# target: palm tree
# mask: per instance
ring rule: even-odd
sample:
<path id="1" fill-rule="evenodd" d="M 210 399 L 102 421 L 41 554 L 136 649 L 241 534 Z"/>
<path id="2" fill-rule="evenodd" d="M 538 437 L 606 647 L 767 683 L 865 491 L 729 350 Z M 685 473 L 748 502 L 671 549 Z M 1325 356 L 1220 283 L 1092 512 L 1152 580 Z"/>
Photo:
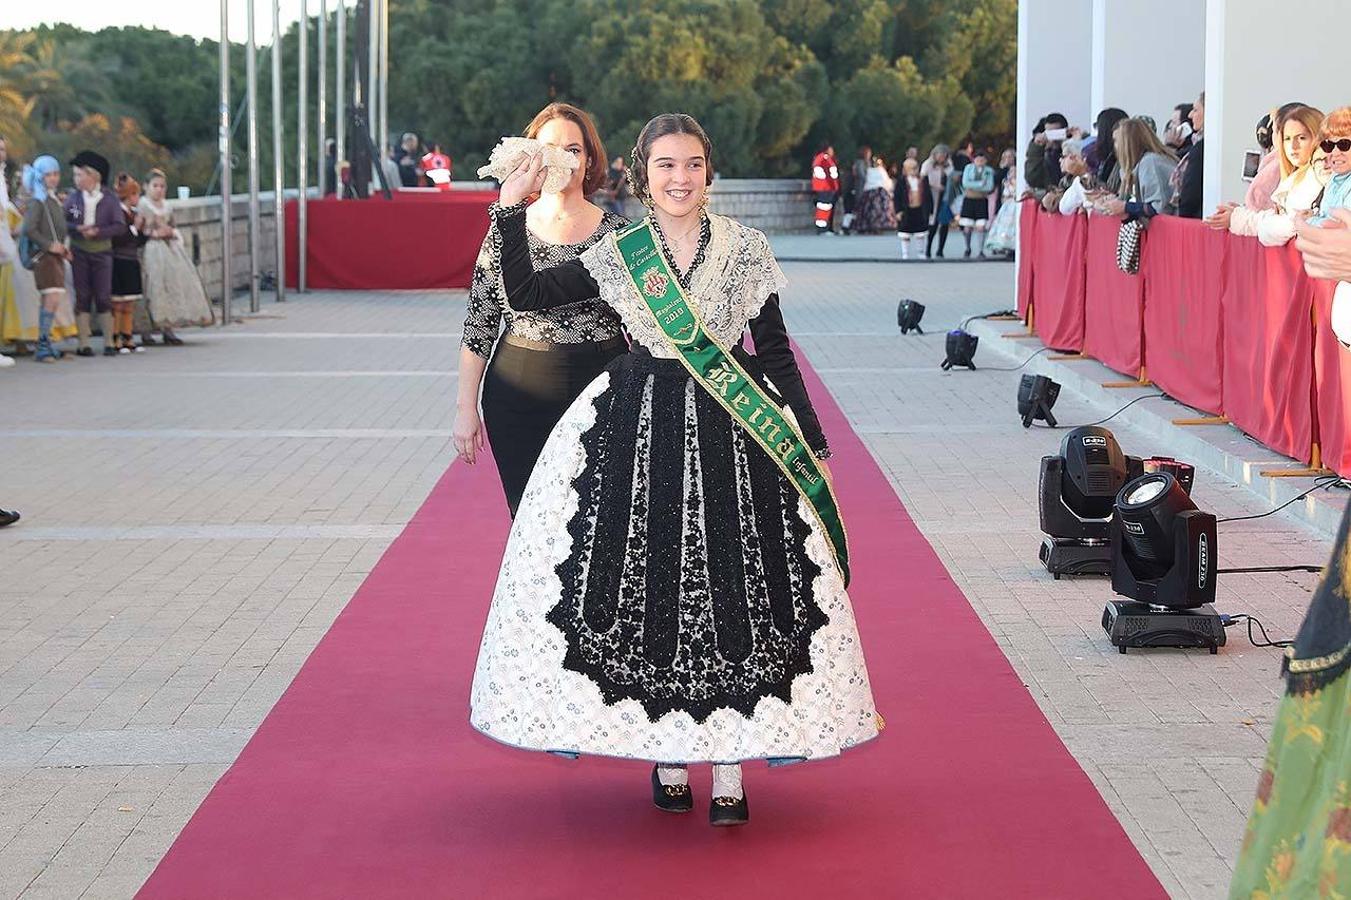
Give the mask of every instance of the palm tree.
<path id="1" fill-rule="evenodd" d="M 36 97 L 30 92 L 26 74 L 33 68 L 34 62 L 31 52 L 35 40 L 33 34 L 8 31 L 0 31 L 0 133 L 22 149 L 32 135 L 31 116 L 36 105 Z"/>

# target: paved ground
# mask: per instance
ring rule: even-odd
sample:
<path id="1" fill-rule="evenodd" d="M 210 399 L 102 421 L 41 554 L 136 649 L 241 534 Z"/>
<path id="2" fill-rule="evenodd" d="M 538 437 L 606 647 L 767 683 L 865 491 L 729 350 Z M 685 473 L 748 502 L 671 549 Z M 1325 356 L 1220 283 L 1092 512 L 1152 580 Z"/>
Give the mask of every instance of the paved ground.
<path id="1" fill-rule="evenodd" d="M 0 538 L 0 897 L 129 897 L 286 686 L 380 554 L 416 509 L 448 461 L 461 294 L 308 295 L 238 326 L 196 336 L 193 347 L 0 371 L 0 459 L 5 460 L 2 505 L 19 506 L 27 518 Z M 1058 432 L 1021 429 L 1013 412 L 1015 372 L 940 373 L 941 335 L 899 337 L 893 313 L 901 295 L 925 301 L 933 332 L 967 314 L 1011 306 L 1010 265 L 789 263 L 785 311 L 793 331 L 1039 703 L 1175 897 L 1223 897 L 1279 691 L 1277 651 L 1252 649 L 1240 634 L 1218 657 L 1182 652 L 1115 654 L 1097 627 L 1108 589 L 1101 581 L 1051 581 L 1036 563 L 1036 461 L 1058 445 Z M 1223 527 L 1221 564 L 1322 563 L 1329 545 L 1296 523 L 1275 517 Z M 1290 636 L 1302 616 L 1313 576 L 1232 576 L 1219 585 L 1223 610 L 1255 613 L 1279 636 Z M 1263 511 L 1251 493 L 1203 472 L 1195 496 L 1221 516 Z M 1064 393 L 1055 411 L 1068 423 L 1092 421 L 1106 412 Z M 1117 431 L 1128 452 L 1167 451 L 1129 427 Z M 979 359 L 990 368 L 1004 361 L 983 347 Z M 845 248 L 855 239 L 811 238 Z"/>

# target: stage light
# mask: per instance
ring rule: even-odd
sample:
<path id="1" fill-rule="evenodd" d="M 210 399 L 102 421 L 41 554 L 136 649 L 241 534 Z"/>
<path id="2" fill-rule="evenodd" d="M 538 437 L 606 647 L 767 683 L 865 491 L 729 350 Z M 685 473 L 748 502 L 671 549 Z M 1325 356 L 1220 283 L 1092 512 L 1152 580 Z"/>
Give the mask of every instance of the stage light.
<path id="1" fill-rule="evenodd" d="M 1130 601 L 1110 600 L 1103 614 L 1103 626 L 1123 654 L 1128 647 L 1207 647 L 1213 653 L 1226 642 L 1221 617 L 1214 612 L 1217 542 L 1215 517 L 1198 509 L 1176 477 L 1166 472 L 1148 473 L 1127 483 L 1116 497 L 1112 529 L 1112 589 Z"/>
<path id="2" fill-rule="evenodd" d="M 1047 376 L 1027 374 L 1022 376 L 1018 391 L 1018 411 L 1024 428 L 1029 428 L 1035 419 L 1045 420 L 1050 427 L 1056 427 L 1057 422 L 1051 411 L 1058 397 L 1061 386 Z"/>
<path id="3" fill-rule="evenodd" d="M 946 334 L 946 358 L 940 367 L 945 371 L 957 366 L 963 366 L 971 370 L 976 370 L 973 360 L 978 346 L 979 338 L 961 329 L 955 329 Z"/>
<path id="4" fill-rule="evenodd" d="M 897 312 L 897 321 L 902 334 L 907 334 L 912 330 L 919 334 L 924 334 L 920 325 L 925 309 L 924 305 L 912 300 L 907 299 L 900 302 Z"/>
<path id="5" fill-rule="evenodd" d="M 1190 464 L 1178 461 L 1171 457 L 1157 456 L 1143 460 L 1143 473 L 1165 472 L 1174 476 L 1185 493 L 1190 495 L 1193 487 L 1195 475 L 1194 467 Z"/>
<path id="6" fill-rule="evenodd" d="M 1042 457 L 1039 479 L 1039 516 L 1041 529 L 1048 537 L 1042 541 L 1039 559 L 1057 580 L 1063 575 L 1109 575 L 1111 570 L 1110 532 L 1117 494 L 1127 481 L 1143 473 L 1141 460 L 1124 454 L 1111 431 L 1099 426 L 1082 426 L 1071 431 L 1063 438 L 1059 455 Z"/>

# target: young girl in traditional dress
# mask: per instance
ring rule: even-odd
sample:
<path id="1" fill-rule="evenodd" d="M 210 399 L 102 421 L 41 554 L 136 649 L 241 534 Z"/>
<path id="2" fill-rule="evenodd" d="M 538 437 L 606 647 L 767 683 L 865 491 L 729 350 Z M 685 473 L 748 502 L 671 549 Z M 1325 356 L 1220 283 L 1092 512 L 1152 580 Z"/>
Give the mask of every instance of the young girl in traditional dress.
<path id="1" fill-rule="evenodd" d="M 925 234 L 929 228 L 929 220 L 932 209 L 932 195 L 925 179 L 921 177 L 919 164 L 916 159 L 908 158 L 902 162 L 902 172 L 895 185 L 895 205 L 898 215 L 898 233 L 901 244 L 902 259 L 910 259 L 912 242 L 923 243 Z"/>
<path id="2" fill-rule="evenodd" d="M 459 458 L 473 465 L 484 445 L 484 424 L 510 512 L 514 517 L 529 476 L 551 430 L 574 400 L 618 354 L 628 352 L 617 315 L 597 297 L 554 310 L 518 313 L 507 307 L 500 262 L 502 236 L 491 224 L 475 265 L 460 351 L 457 411 L 453 435 Z M 543 267 L 574 259 L 628 220 L 599 208 L 586 199 L 608 179 L 607 158 L 592 119 L 582 110 L 567 103 L 554 103 L 540 110 L 523 135 L 572 154 L 579 162 L 561 191 L 543 194 L 529 209 L 527 219 L 532 262 Z M 481 384 L 483 415 L 479 414 Z"/>
<path id="3" fill-rule="evenodd" d="M 963 168 L 961 176 L 964 197 L 958 222 L 964 235 L 966 244 L 964 256 L 970 258 L 973 253 L 972 235 L 976 236 L 974 250 L 978 258 L 983 255 L 986 231 L 989 221 L 989 197 L 994 190 L 994 173 L 987 163 L 987 157 L 983 151 L 976 151 L 972 162 Z"/>
<path id="4" fill-rule="evenodd" d="M 848 576 L 844 532 L 824 461 L 831 453 L 799 372 L 778 305 L 785 280 L 762 233 L 703 210 L 713 171 L 710 140 L 691 116 L 668 114 L 651 119 L 639 135 L 630 174 L 635 195 L 652 209 L 651 216 L 596 243 L 577 260 L 536 272 L 530 261 L 524 200 L 544 182 L 539 155 L 507 178 L 494 216 L 502 237 L 502 271 L 508 302 L 516 310 L 544 309 L 599 295 L 620 317 L 635 344 L 589 386 L 556 425 L 529 480 L 511 532 L 484 634 L 473 686 L 471 721 L 481 731 L 511 746 L 566 754 L 591 753 L 653 761 L 652 800 L 663 811 L 691 810 L 687 764 L 713 763 L 712 825 L 742 825 L 749 817 L 740 764 L 743 760 L 797 761 L 830 757 L 877 736 L 879 723 L 845 582 Z M 748 327 L 755 344 L 754 357 L 741 348 Z"/>
<path id="5" fill-rule="evenodd" d="M 143 220 L 147 241 L 143 249 L 144 287 L 149 315 L 154 327 L 160 330 L 165 344 L 180 345 L 184 342 L 174 333 L 176 328 L 190 326 L 205 326 L 214 323 L 214 315 L 195 267 L 173 222 L 173 214 L 165 199 L 167 181 L 164 172 L 153 168 L 146 176 L 146 193 L 137 210 Z"/>

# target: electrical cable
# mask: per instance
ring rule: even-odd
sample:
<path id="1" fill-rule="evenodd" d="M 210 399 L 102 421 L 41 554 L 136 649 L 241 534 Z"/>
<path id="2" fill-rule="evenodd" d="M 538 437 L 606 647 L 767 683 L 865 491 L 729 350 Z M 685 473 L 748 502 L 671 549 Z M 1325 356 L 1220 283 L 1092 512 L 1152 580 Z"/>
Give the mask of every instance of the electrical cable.
<path id="1" fill-rule="evenodd" d="M 1268 566 L 1228 568 L 1217 569 L 1215 574 L 1269 573 L 1300 572 L 1322 573 L 1325 567 L 1312 565 L 1289 565 L 1285 566 Z"/>
<path id="2" fill-rule="evenodd" d="M 1059 428 L 1091 427 L 1103 424 L 1111 420 L 1134 404 L 1146 399 L 1171 399 L 1164 393 L 1159 392 L 1148 394 L 1135 398 L 1104 418 L 1086 425 L 1060 425 Z M 1032 423 L 1039 427 L 1048 428 L 1051 426 L 1038 422 Z"/>
<path id="3" fill-rule="evenodd" d="M 1276 507 L 1263 513 L 1251 515 L 1230 517 L 1217 519 L 1217 524 L 1238 521 L 1255 520 L 1274 514 L 1320 490 L 1327 490 L 1336 486 L 1351 487 L 1351 483 L 1336 475 L 1327 475 L 1318 477 L 1314 486 Z"/>
<path id="4" fill-rule="evenodd" d="M 1034 359 L 1044 353 L 1050 352 L 1052 348 L 1045 347 L 1040 350 L 1036 351 L 1032 354 L 1018 366 L 1014 367 L 984 367 L 979 371 L 992 372 L 1010 372 L 1019 371 L 1030 363 Z"/>
<path id="5" fill-rule="evenodd" d="M 1293 640 L 1286 640 L 1272 641 L 1269 636 L 1263 624 L 1253 616 L 1246 614 L 1238 614 L 1234 615 L 1221 615 L 1221 624 L 1226 628 L 1238 623 L 1239 620 L 1246 620 L 1247 624 L 1248 639 L 1253 646 L 1261 648 L 1269 647 L 1274 648 L 1285 648 L 1293 645 Z M 1258 642 L 1253 635 L 1253 628 L 1255 624 L 1262 637 L 1262 642 Z"/>
<path id="6" fill-rule="evenodd" d="M 1009 309 L 991 311 L 983 314 L 973 314 L 964 319 L 958 326 L 923 332 L 921 336 L 927 337 L 938 336 L 945 336 L 948 332 L 959 330 L 964 332 L 971 321 L 978 320 L 983 320 L 999 316 L 1017 316 L 1016 310 Z"/>

